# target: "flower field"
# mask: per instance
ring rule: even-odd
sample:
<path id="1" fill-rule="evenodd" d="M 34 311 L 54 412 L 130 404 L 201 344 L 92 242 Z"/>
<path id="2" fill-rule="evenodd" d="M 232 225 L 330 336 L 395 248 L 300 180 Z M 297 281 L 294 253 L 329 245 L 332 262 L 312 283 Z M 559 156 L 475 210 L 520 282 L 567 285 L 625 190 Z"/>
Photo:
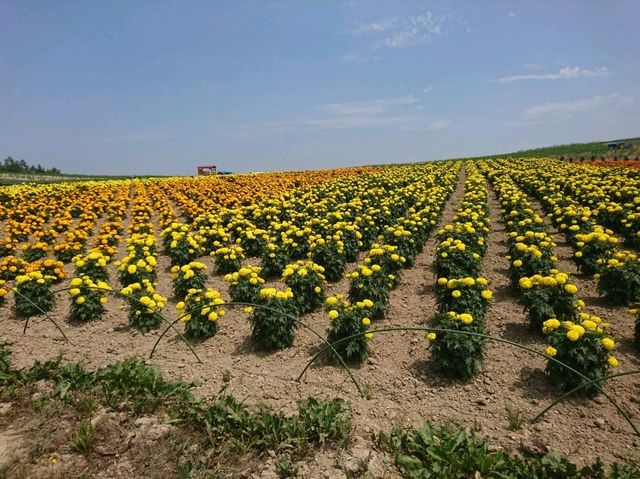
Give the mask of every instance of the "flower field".
<path id="1" fill-rule="evenodd" d="M 606 461 L 638 462 L 640 446 L 640 377 L 616 374 L 637 371 L 640 358 L 640 198 L 640 173 L 635 165 L 612 168 L 540 158 L 439 162 L 393 166 L 193 178 L 144 179 L 0 187 L 0 342 L 11 344 L 15 364 L 23 368 L 61 353 L 95 368 L 135 355 L 149 357 L 167 376 L 196 382 L 195 394 L 213 398 L 222 387 L 253 404 L 266 402 L 287 412 L 308 396 L 348 398 L 353 408 L 355 432 L 363 441 L 380 430 L 455 419 L 509 450 L 558 451 L 583 464 L 600 455 Z M 535 422 L 530 420 L 564 393 L 569 397 Z M 517 411 L 530 423 L 515 428 L 509 411 Z"/>

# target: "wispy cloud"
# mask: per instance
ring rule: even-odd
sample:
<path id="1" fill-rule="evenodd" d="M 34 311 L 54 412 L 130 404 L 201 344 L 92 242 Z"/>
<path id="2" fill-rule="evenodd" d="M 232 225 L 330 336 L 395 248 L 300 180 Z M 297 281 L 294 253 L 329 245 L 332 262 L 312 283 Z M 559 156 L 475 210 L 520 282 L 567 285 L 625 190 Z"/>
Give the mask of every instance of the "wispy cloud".
<path id="1" fill-rule="evenodd" d="M 364 115 L 382 115 L 390 110 L 418 103 L 418 100 L 412 94 L 402 97 L 379 99 L 355 102 L 329 103 L 318 106 L 317 108 L 326 112 L 341 116 Z"/>
<path id="2" fill-rule="evenodd" d="M 593 97 L 563 102 L 550 102 L 544 103 L 527 108 L 522 113 L 522 118 L 526 121 L 530 122 L 553 121 L 565 120 L 573 118 L 576 114 L 585 113 L 602 112 L 613 108 L 617 110 L 634 105 L 635 99 L 631 96 L 621 96 L 616 93 L 608 95 L 597 95 Z"/>
<path id="3" fill-rule="evenodd" d="M 447 129 L 451 125 L 451 121 L 442 119 L 438 119 L 438 120 L 431 121 L 427 126 L 427 130 L 432 131 L 439 131 Z"/>
<path id="4" fill-rule="evenodd" d="M 221 132 L 239 137 L 246 136 L 250 130 L 255 133 L 320 130 L 333 130 L 375 127 L 397 125 L 406 125 L 412 122 L 414 118 L 414 109 L 418 106 L 419 100 L 411 94 L 407 96 L 375 99 L 363 101 L 331 103 L 321 104 L 308 109 L 305 113 L 285 119 L 235 127 L 226 127 L 218 128 Z"/>
<path id="5" fill-rule="evenodd" d="M 500 83 L 506 83 L 530 80 L 555 80 L 581 78 L 596 77 L 603 77 L 609 75 L 609 71 L 607 67 L 602 67 L 594 69 L 587 69 L 579 67 L 571 67 L 567 66 L 562 68 L 556 72 L 540 74 L 513 75 L 500 78 L 496 81 Z"/>
<path id="6" fill-rule="evenodd" d="M 452 23 L 452 17 L 448 15 L 439 15 L 428 11 L 419 15 L 395 17 L 361 25 L 352 30 L 352 34 L 358 36 L 367 36 L 373 39 L 372 47 L 375 49 L 380 48 L 403 48 L 427 43 L 433 38 L 445 33 L 447 26 Z"/>

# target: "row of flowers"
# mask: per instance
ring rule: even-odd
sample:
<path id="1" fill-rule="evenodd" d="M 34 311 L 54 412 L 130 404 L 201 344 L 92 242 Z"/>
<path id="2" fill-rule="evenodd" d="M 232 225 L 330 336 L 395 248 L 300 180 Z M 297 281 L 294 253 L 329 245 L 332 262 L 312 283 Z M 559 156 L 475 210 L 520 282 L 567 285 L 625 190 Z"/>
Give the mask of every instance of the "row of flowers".
<path id="1" fill-rule="evenodd" d="M 518 188 L 513 178 L 517 178 L 521 170 L 518 166 L 502 162 L 484 162 L 480 167 L 489 179 L 497 195 L 508 234 L 508 255 L 510 275 L 515 292 L 527 313 L 530 330 L 547 334 L 548 344 L 545 352 L 551 358 L 547 363 L 546 371 L 553 383 L 566 392 L 587 381 L 556 361 L 564 363 L 591 380 L 603 377 L 609 368 L 617 366 L 618 362 L 613 353 L 615 342 L 606 333 L 607 324 L 598 317 L 584 312 L 585 303 L 578 295 L 578 287 L 572 283 L 569 275 L 558 270 L 555 265 L 557 261 L 553 249 L 556 245 L 548 232 L 544 219 L 534 211 L 526 194 Z M 580 394 L 591 395 L 598 390 L 592 385 L 582 389 Z"/>
<path id="2" fill-rule="evenodd" d="M 487 249 L 487 239 L 490 225 L 487 195 L 486 182 L 473 163 L 467 163 L 465 167 L 467 172 L 462 200 L 450 224 L 445 225 L 438 233 L 434 269 L 437 277 L 436 292 L 438 312 L 430 323 L 436 328 L 447 330 L 439 333 L 428 333 L 432 358 L 437 371 L 446 376 L 465 380 L 471 378 L 478 370 L 485 355 L 486 341 L 484 337 L 474 334 L 486 334 L 485 317 L 492 295 L 486 279 L 480 276 L 482 268 L 482 261 Z M 458 331 L 472 334 L 459 334 Z"/>

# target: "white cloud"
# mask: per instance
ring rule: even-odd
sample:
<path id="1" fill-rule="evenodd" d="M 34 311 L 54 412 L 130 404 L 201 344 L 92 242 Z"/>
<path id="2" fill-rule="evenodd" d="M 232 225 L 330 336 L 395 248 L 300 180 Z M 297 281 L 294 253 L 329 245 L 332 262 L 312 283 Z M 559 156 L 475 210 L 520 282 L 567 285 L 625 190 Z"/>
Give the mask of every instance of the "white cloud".
<path id="1" fill-rule="evenodd" d="M 361 25 L 353 30 L 351 34 L 369 36 L 374 38 L 372 48 L 401 48 L 413 46 L 426 43 L 436 36 L 440 36 L 445 32 L 445 28 L 451 21 L 450 15 L 437 15 L 428 11 L 422 14 L 413 16 L 394 17 L 384 20 Z"/>
<path id="2" fill-rule="evenodd" d="M 562 68 L 558 71 L 553 73 L 537 74 L 515 75 L 503 77 L 495 81 L 502 83 L 507 83 L 528 80 L 552 80 L 595 77 L 602 77 L 610 75 L 607 67 L 602 67 L 595 69 L 585 69 L 578 67 L 571 67 L 567 66 Z"/>
<path id="3" fill-rule="evenodd" d="M 512 17 L 516 17 L 516 14 L 515 13 L 510 11 L 509 13 L 508 11 L 508 16 L 514 18 Z"/>
<path id="4" fill-rule="evenodd" d="M 565 120 L 573 118 L 575 114 L 590 112 L 602 112 L 613 109 L 617 110 L 634 105 L 635 100 L 633 97 L 625 96 L 620 96 L 616 93 L 608 95 L 598 95 L 589 98 L 563 102 L 550 102 L 544 103 L 527 108 L 522 112 L 522 116 L 525 121 L 533 122 Z"/>
<path id="5" fill-rule="evenodd" d="M 448 120 L 440 119 L 430 122 L 427 126 L 427 130 L 432 131 L 440 131 L 448 128 L 451 124 L 452 123 Z"/>

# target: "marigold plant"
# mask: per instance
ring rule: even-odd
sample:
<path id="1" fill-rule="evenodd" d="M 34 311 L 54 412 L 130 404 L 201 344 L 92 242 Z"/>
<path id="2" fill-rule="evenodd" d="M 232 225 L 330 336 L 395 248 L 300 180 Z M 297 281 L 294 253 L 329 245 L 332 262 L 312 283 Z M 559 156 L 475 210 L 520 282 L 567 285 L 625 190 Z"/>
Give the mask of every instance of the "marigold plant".
<path id="1" fill-rule="evenodd" d="M 221 298 L 219 292 L 209 288 L 205 289 L 201 289 L 191 290 L 183 302 L 179 302 L 176 306 L 179 312 L 181 321 L 185 323 L 185 335 L 189 337 L 200 339 L 206 339 L 214 336 L 218 330 L 218 321 L 225 313 L 221 306 L 224 302 Z"/>

